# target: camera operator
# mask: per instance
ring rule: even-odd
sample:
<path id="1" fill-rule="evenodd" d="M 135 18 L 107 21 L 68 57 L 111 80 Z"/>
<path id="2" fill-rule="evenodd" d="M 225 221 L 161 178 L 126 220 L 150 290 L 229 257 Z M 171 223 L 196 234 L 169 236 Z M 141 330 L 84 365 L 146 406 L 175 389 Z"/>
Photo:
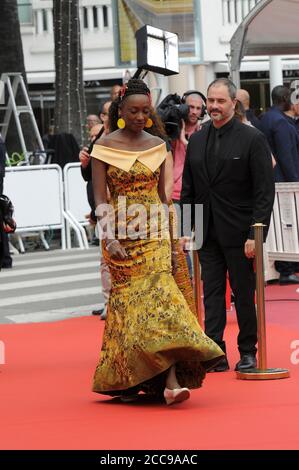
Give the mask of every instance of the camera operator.
<path id="1" fill-rule="evenodd" d="M 178 138 L 172 140 L 171 145 L 174 162 L 173 171 L 173 188 L 172 199 L 174 203 L 179 204 L 182 186 L 182 178 L 186 155 L 186 151 L 189 139 L 193 133 L 199 131 L 202 125 L 202 121 L 206 113 L 206 108 L 205 104 L 206 100 L 203 94 L 195 90 L 191 90 L 184 93 L 181 100 L 181 105 L 178 106 L 179 113 L 182 117 L 180 120 L 180 130 Z M 180 246 L 185 252 L 190 278 L 192 278 L 192 266 L 190 257 L 187 251 L 185 251 L 185 245 L 186 240 L 181 239 Z"/>
<path id="2" fill-rule="evenodd" d="M 202 121 L 205 114 L 205 96 L 194 90 L 185 92 L 182 98 L 182 102 L 188 106 L 189 110 L 188 114 L 185 119 L 181 119 L 181 129 L 179 137 L 171 143 L 174 160 L 174 182 L 172 198 L 174 202 L 179 202 L 182 185 L 182 177 L 186 154 L 186 150 L 189 139 L 193 133 L 201 129 Z"/>

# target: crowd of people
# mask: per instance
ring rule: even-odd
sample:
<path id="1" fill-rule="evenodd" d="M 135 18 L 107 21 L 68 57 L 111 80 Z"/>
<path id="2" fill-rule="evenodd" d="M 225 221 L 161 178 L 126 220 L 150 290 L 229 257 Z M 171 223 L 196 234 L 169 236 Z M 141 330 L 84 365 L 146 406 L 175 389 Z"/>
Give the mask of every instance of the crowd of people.
<path id="1" fill-rule="evenodd" d="M 169 141 L 162 124 L 151 103 L 150 93 L 143 81 L 131 80 L 119 90 L 109 103 L 109 118 L 103 119 L 102 130 L 89 150 L 83 149 L 80 155 L 82 167 L 89 161 L 94 199 L 92 208 L 102 233 L 102 258 L 110 280 L 104 317 L 106 321 L 103 345 L 94 379 L 94 392 L 120 397 L 124 401 L 137 400 L 139 391 L 163 397 L 169 405 L 189 398 L 191 388 L 200 387 L 206 371 L 223 372 L 230 369 L 225 343 L 226 307 L 225 296 L 227 275 L 232 288 L 239 327 L 237 342 L 240 358 L 234 370 L 242 371 L 256 367 L 257 327 L 255 305 L 255 281 L 254 268 L 255 246 L 252 224 L 260 222 L 265 225 L 264 235 L 266 239 L 274 200 L 274 181 L 298 181 L 299 147 L 298 125 L 299 105 L 291 103 L 291 91 L 284 87 L 276 87 L 272 93 L 273 106 L 259 120 L 250 108 L 250 97 L 246 90 L 238 90 L 230 80 L 220 78 L 208 85 L 207 96 L 196 90 L 187 91 L 182 98 L 189 108 L 188 116 L 181 122 L 179 138 Z M 129 204 L 162 202 L 170 207 L 174 204 L 203 204 L 203 244 L 199 251 L 203 282 L 205 314 L 205 332 L 194 322 L 192 293 L 186 293 L 176 276 L 179 258 L 179 272 L 188 273 L 187 262 L 192 279 L 192 269 L 185 248 L 186 239 L 182 238 L 178 244 L 174 239 L 175 223 L 168 226 L 169 239 L 158 236 L 159 241 L 141 237 L 136 240 L 118 237 L 96 209 L 109 203 L 116 218 L 118 196 L 125 196 Z M 280 263 L 285 268 L 280 273 L 280 284 L 299 283 L 295 263 Z M 265 124 L 274 113 L 283 122 L 267 130 Z M 153 123 L 158 120 L 161 132 L 153 131 Z M 146 205 L 148 218 L 151 210 Z M 173 319 L 174 310 L 179 318 Z M 279 139 L 285 141 L 282 148 Z M 131 220 L 125 220 L 126 228 Z M 290 177 L 285 167 L 292 173 Z"/>
<path id="2" fill-rule="evenodd" d="M 103 251 L 110 271 L 112 286 L 100 360 L 95 374 L 93 390 L 99 393 L 120 396 L 125 401 L 136 399 L 140 391 L 165 399 L 167 405 L 189 399 L 190 388 L 200 387 L 207 369 L 218 363 L 224 353 L 217 344 L 203 332 L 173 276 L 177 268 L 176 261 L 177 246 L 174 241 L 172 232 L 162 219 L 155 238 L 150 237 L 150 218 L 151 206 L 168 203 L 165 191 L 165 166 L 167 147 L 164 139 L 143 130 L 153 126 L 150 91 L 141 80 L 131 79 L 110 107 L 110 122 L 117 122 L 118 128 L 102 137 L 95 143 L 92 153 L 92 172 L 96 211 L 104 238 Z M 100 213 L 102 207 L 107 205 L 107 185 L 110 193 L 110 202 L 117 217 L 118 197 L 125 196 L 128 207 L 141 203 L 146 210 L 146 219 L 143 233 L 137 239 L 127 237 L 123 239 L 118 232 L 122 227 L 115 224 L 116 234 L 109 218 L 104 220 Z M 127 229 L 131 218 L 129 214 L 124 223 Z"/>
<path id="3" fill-rule="evenodd" d="M 139 392 L 164 399 L 168 405 L 189 399 L 190 389 L 200 387 L 207 372 L 224 372 L 230 369 L 225 341 L 226 309 L 225 293 L 228 276 L 233 293 L 239 329 L 237 341 L 240 358 L 234 369 L 240 371 L 256 368 L 257 326 L 255 304 L 255 281 L 254 266 L 255 248 L 253 224 L 263 222 L 266 239 L 275 195 L 275 182 L 299 182 L 299 104 L 292 102 L 292 91 L 283 85 L 272 89 L 273 106 L 258 119 L 251 109 L 249 92 L 239 89 L 227 78 L 218 78 L 209 85 L 206 96 L 197 90 L 188 90 L 181 99 L 188 107 L 188 115 L 181 121 L 179 137 L 171 140 L 167 135 L 163 124 L 152 103 L 150 91 L 142 80 L 130 79 L 124 86 L 116 85 L 112 88 L 110 100 L 103 103 L 98 115 L 89 114 L 85 120 L 90 142 L 79 153 L 82 176 L 87 183 L 87 193 L 90 206 L 89 222 L 95 226 L 95 237 L 100 251 L 100 268 L 104 306 L 91 312 L 106 321 L 99 362 L 95 372 L 93 390 L 98 393 L 119 396 L 123 402 L 137 400 Z M 192 288 L 192 266 L 187 250 L 190 235 L 177 239 L 178 221 L 174 205 L 178 206 L 202 204 L 203 210 L 203 242 L 198 252 L 202 270 L 205 314 L 205 331 L 198 324 Z M 281 261 L 276 264 L 280 285 L 299 283 L 298 263 Z M 14 230 L 6 224 L 0 218 L 2 267 L 9 261 L 7 232 Z M 5 151 L 4 143 L 0 140 L 0 182 L 2 195 Z M 157 216 L 155 237 L 151 233 L 152 207 L 164 206 Z M 124 218 L 118 201 L 125 197 L 127 208 Z M 133 209 L 142 205 L 145 212 L 137 217 Z"/>

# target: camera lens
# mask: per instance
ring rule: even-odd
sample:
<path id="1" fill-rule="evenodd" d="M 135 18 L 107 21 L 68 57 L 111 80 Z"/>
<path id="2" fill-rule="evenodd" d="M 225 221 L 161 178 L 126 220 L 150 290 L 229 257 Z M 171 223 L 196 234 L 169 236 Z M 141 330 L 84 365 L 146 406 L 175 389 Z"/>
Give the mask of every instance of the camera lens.
<path id="1" fill-rule="evenodd" d="M 180 105 L 179 106 L 179 111 L 181 119 L 186 120 L 188 118 L 189 112 L 189 106 L 186 104 L 182 104 Z"/>

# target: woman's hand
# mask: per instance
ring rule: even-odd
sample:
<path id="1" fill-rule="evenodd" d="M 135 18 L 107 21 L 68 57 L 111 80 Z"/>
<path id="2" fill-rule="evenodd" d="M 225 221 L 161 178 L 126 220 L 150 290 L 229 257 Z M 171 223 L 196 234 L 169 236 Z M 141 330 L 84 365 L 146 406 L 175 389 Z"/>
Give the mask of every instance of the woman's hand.
<path id="1" fill-rule="evenodd" d="M 185 236 L 178 239 L 178 245 L 180 250 L 182 251 L 186 251 L 190 250 L 191 237 L 190 237 Z"/>
<path id="2" fill-rule="evenodd" d="M 127 259 L 127 254 L 124 248 L 123 248 L 118 240 L 111 240 L 113 241 L 108 241 L 106 245 L 106 248 L 110 256 L 110 257 L 119 259 L 124 260 L 126 257 Z"/>

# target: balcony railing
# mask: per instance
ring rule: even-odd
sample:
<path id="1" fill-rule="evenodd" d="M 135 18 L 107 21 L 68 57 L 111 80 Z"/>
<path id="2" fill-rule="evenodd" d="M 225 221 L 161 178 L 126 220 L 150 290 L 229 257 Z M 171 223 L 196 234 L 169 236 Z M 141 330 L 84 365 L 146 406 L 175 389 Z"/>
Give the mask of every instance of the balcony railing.
<path id="1" fill-rule="evenodd" d="M 241 23 L 247 15 L 261 0 L 222 0 L 222 6 L 223 24 L 224 26 L 231 25 L 235 26 Z"/>
<path id="2" fill-rule="evenodd" d="M 104 5 L 87 6 L 83 6 L 79 8 L 81 30 L 93 32 L 94 31 L 103 31 L 112 30 L 113 26 L 112 13 L 111 4 Z M 53 34 L 53 12 L 52 8 L 37 8 L 33 10 L 34 16 L 34 21 L 36 33 L 37 35 L 46 34 Z"/>

